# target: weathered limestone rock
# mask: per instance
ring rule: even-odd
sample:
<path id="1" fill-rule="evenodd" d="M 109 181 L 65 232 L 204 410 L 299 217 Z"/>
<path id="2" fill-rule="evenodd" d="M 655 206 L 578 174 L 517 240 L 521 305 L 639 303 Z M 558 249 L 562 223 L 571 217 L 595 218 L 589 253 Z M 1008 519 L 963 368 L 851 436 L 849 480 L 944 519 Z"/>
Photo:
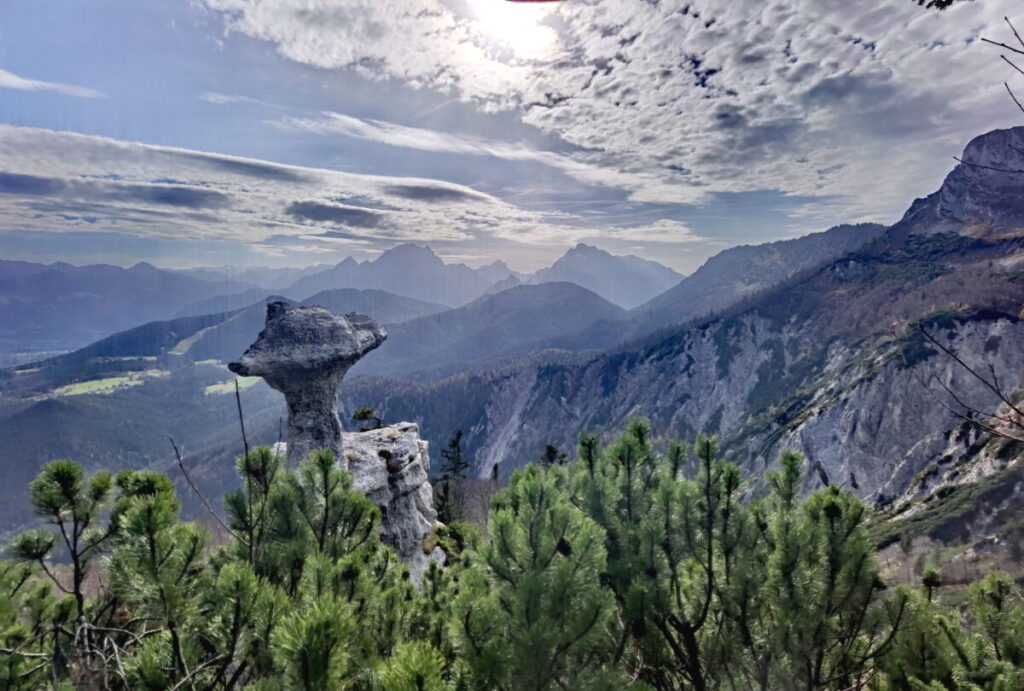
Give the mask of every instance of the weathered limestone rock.
<path id="1" fill-rule="evenodd" d="M 243 376 L 260 376 L 272 387 L 285 395 L 288 411 L 288 462 L 295 465 L 316 449 L 327 448 L 334 450 L 343 468 L 347 465 L 342 449 L 342 432 L 337 405 L 338 388 L 345 374 L 361 357 L 381 344 L 387 335 L 384 329 L 369 317 L 354 313 L 342 316 L 336 315 L 321 307 L 295 307 L 283 302 L 268 303 L 265 328 L 239 360 L 228 365 L 230 371 Z"/>
<path id="2" fill-rule="evenodd" d="M 410 564 L 413 578 L 417 583 L 430 561 L 443 561 L 443 552 L 438 548 L 428 555 L 423 552 L 424 542 L 434 527 L 437 515 L 433 505 L 433 493 L 428 479 L 430 463 L 427 442 L 420 438 L 418 426 L 414 423 L 404 422 L 367 431 L 344 433 L 342 441 L 344 458 L 353 477 L 353 488 L 363 493 L 382 511 L 382 540 L 394 548 L 402 560 Z"/>
<path id="3" fill-rule="evenodd" d="M 427 442 L 420 438 L 417 424 L 401 423 L 363 432 L 342 433 L 337 404 L 338 387 L 345 373 L 361 357 L 384 341 L 387 332 L 369 317 L 357 314 L 338 316 L 321 307 L 296 307 L 277 301 L 267 306 L 266 326 L 239 361 L 228 364 L 230 371 L 243 376 L 259 376 L 285 395 L 289 415 L 287 444 L 275 445 L 275 452 L 284 453 L 293 467 L 313 451 L 323 448 L 334 449 L 340 467 L 352 473 L 354 486 L 382 510 L 382 540 L 394 548 L 402 560 L 410 564 L 413 578 L 418 582 L 430 560 L 443 560 L 443 553 L 424 554 L 423 545 L 436 521 L 431 484 L 428 480 L 429 462 Z"/>
<path id="4" fill-rule="evenodd" d="M 393 547 L 401 558 L 410 565 L 413 577 L 416 582 L 431 560 L 443 560 L 439 549 L 429 556 L 423 552 L 423 543 L 435 525 L 437 514 L 433 506 L 433 491 L 428 479 L 430 464 L 427 442 L 420 438 L 418 426 L 408 421 L 368 431 L 347 433 L 343 435 L 344 454 L 354 481 L 354 488 L 366 494 L 371 501 L 381 509 L 383 541 Z"/>

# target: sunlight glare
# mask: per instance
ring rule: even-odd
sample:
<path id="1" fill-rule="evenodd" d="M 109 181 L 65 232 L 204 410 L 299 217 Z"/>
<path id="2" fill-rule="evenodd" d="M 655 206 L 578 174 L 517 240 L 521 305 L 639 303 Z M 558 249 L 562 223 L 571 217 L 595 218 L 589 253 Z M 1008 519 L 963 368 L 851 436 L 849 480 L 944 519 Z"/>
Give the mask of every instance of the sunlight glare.
<path id="1" fill-rule="evenodd" d="M 558 36 L 555 30 L 543 22 L 556 11 L 558 3 L 542 3 L 510 2 L 506 0 L 472 0 L 471 4 L 474 14 L 474 19 L 478 29 L 487 39 L 512 50 L 517 58 L 538 60 L 549 56 L 557 48 Z"/>

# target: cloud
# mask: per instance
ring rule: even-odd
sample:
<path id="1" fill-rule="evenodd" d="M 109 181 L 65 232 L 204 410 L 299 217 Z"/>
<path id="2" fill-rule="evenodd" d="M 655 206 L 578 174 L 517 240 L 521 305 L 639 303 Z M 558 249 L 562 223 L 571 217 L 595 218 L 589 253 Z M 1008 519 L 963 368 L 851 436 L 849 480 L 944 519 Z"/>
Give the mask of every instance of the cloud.
<path id="1" fill-rule="evenodd" d="M 179 150 L 170 150 L 167 155 L 171 159 L 190 159 L 201 167 L 230 174 L 273 181 L 299 183 L 309 180 L 299 168 L 291 167 L 236 157 L 214 156 L 204 153 L 196 153 Z M 174 161 L 170 159 L 169 164 L 173 165 Z M 158 149 L 153 150 L 159 154 Z"/>
<path id="2" fill-rule="evenodd" d="M 59 196 L 65 200 L 91 200 L 103 202 L 121 202 L 195 209 L 216 209 L 228 206 L 229 196 L 219 192 L 191 187 L 161 184 L 137 185 L 104 182 L 69 180 L 0 172 L 0 194 L 36 196 Z"/>
<path id="3" fill-rule="evenodd" d="M 80 98 L 100 98 L 105 96 L 102 92 L 89 88 L 53 82 L 49 82 L 25 78 L 6 70 L 0 69 L 0 88 L 7 88 L 28 91 L 49 91 Z"/>
<path id="4" fill-rule="evenodd" d="M 492 157 L 506 161 L 535 163 L 551 167 L 583 183 L 627 190 L 633 201 L 665 202 L 693 202 L 704 198 L 706 191 L 690 188 L 640 172 L 630 172 L 599 162 L 608 156 L 593 152 L 578 152 L 562 153 L 540 150 L 524 144 L 409 126 L 373 119 L 361 119 L 334 112 L 328 112 L 317 118 L 287 116 L 270 124 L 285 129 L 298 130 L 324 135 L 339 135 L 391 146 L 438 153 Z"/>
<path id="5" fill-rule="evenodd" d="M 219 209 L 230 205 L 230 196 L 220 192 L 184 186 L 160 185 L 121 185 L 107 183 L 100 191 L 93 192 L 99 185 L 86 186 L 95 197 L 107 201 L 177 207 L 191 209 Z M 79 185 L 70 185 L 71 197 Z M 84 196 L 90 196 L 88 192 Z"/>
<path id="6" fill-rule="evenodd" d="M 59 193 L 65 186 L 64 181 L 35 176 L 0 172 L 0 193 L 22 195 L 51 195 Z"/>
<path id="7" fill-rule="evenodd" d="M 248 104 L 277 109 L 283 107 L 260 99 L 242 95 L 226 94 L 218 92 L 209 91 L 205 91 L 200 94 L 199 99 L 210 104 L 219 105 Z"/>
<path id="8" fill-rule="evenodd" d="M 51 232 L 74 230 L 128 233 L 144 237 L 227 241 L 262 247 L 337 246 L 340 241 L 384 248 L 398 241 L 449 243 L 500 240 L 528 244 L 544 238 L 546 230 L 572 220 L 562 214 L 530 212 L 473 189 L 443 181 L 422 178 L 360 175 L 323 169 L 288 166 L 269 162 L 41 129 L 0 125 L 0 229 Z"/>
<path id="9" fill-rule="evenodd" d="M 998 53 L 979 41 L 980 36 L 1003 37 L 1007 30 L 1001 18 L 1016 9 L 1018 0 L 962 3 L 943 13 L 925 11 L 908 1 L 851 4 L 846 0 L 665 0 L 640 4 L 632 0 L 580 0 L 558 4 L 464 3 L 435 0 L 354 1 L 342 4 L 329 0 L 205 0 L 208 7 L 222 12 L 228 30 L 271 42 L 288 59 L 322 68 L 353 70 L 371 79 L 392 79 L 450 94 L 485 111 L 512 110 L 527 124 L 560 137 L 574 149 L 566 153 L 529 151 L 512 144 L 497 145 L 340 116 L 289 123 L 402 146 L 537 161 L 595 183 L 626 188 L 634 201 L 699 202 L 716 192 L 778 191 L 788 195 L 826 198 L 835 220 L 894 219 L 908 200 L 934 190 L 965 143 L 979 132 L 1019 121 L 999 82 L 1014 75 L 998 62 Z"/>
<path id="10" fill-rule="evenodd" d="M 393 185 L 386 188 L 388 193 L 407 199 L 430 202 L 448 202 L 472 198 L 477 193 L 470 193 L 465 190 L 447 186 L 429 185 L 414 185 L 405 184 L 401 185 Z"/>
<path id="11" fill-rule="evenodd" d="M 684 244 L 709 242 L 708 238 L 700 236 L 684 223 L 669 219 L 660 219 L 647 225 L 625 228 L 610 229 L 602 233 L 601 236 L 618 240 L 643 243 L 661 243 Z"/>
<path id="12" fill-rule="evenodd" d="M 361 228 L 373 228 L 379 226 L 384 218 L 382 214 L 358 208 L 345 207 L 314 202 L 294 202 L 287 207 L 286 213 L 291 216 L 310 221 L 336 223 L 347 226 Z"/>

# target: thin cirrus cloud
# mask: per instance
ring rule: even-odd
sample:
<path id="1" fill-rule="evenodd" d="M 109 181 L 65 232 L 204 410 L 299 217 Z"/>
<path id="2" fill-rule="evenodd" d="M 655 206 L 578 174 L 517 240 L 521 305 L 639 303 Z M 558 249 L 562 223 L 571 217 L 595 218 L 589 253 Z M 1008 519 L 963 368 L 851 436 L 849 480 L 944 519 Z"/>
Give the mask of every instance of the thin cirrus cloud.
<path id="1" fill-rule="evenodd" d="M 208 91 L 204 91 L 199 96 L 199 100 L 216 105 L 223 105 L 246 104 L 278 109 L 283 107 L 260 99 L 242 95 L 232 94 L 225 94 L 220 92 Z"/>
<path id="2" fill-rule="evenodd" d="M 635 201 L 702 202 L 711 194 L 772 190 L 791 196 L 818 198 L 802 214 L 833 213 L 832 221 L 892 220 L 910 199 L 932 191 L 968 139 L 990 129 L 1020 122 L 1000 83 L 1013 76 L 980 37 L 1002 37 L 1007 30 L 1002 18 L 1018 8 L 1019 0 L 960 3 L 944 13 L 927 11 L 906 0 L 851 4 L 845 0 L 665 0 L 657 3 L 611 0 L 552 3 L 528 17 L 549 40 L 541 51 L 518 50 L 535 31 L 495 31 L 484 5 L 424 0 L 338 3 L 330 0 L 204 0 L 207 6 L 222 13 L 227 30 L 270 42 L 287 59 L 325 69 L 350 69 L 370 79 L 394 79 L 454 96 L 485 113 L 503 109 L 517 113 L 524 123 L 561 138 L 576 150 L 562 155 L 500 147 L 489 154 L 513 159 L 526 156 L 599 183 L 626 187 Z M 409 141 L 412 132 L 374 122 L 328 117 L 319 122 L 290 123 L 413 147 L 444 147 L 482 155 L 479 142 L 443 138 Z M 508 50 L 488 49 L 496 39 Z"/>
<path id="3" fill-rule="evenodd" d="M 493 157 L 505 161 L 535 163 L 556 169 L 581 183 L 625 190 L 632 201 L 643 202 L 693 203 L 705 199 L 706 190 L 686 186 L 645 173 L 625 171 L 601 161 L 606 156 L 592 152 L 561 153 L 539 150 L 528 145 L 430 129 L 402 125 L 377 119 L 362 119 L 335 112 L 324 112 L 318 118 L 289 116 L 268 123 L 281 129 L 302 131 L 322 135 L 344 136 L 394 147 L 446 154 Z"/>
<path id="4" fill-rule="evenodd" d="M 85 87 L 26 78 L 0 68 L 0 87 L 25 91 L 48 91 L 80 98 L 101 98 L 106 95 L 97 90 Z"/>

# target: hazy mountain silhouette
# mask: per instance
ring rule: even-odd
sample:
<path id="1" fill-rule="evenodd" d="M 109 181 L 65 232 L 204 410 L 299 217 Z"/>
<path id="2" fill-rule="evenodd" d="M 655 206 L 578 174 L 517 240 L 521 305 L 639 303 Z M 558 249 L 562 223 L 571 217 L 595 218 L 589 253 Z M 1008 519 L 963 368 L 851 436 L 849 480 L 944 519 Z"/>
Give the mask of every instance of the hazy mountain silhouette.
<path id="1" fill-rule="evenodd" d="M 411 244 L 402 244 L 384 252 L 374 260 L 360 263 L 350 257 L 331 268 L 298 280 L 284 292 L 289 295 L 308 296 L 324 291 L 342 288 L 378 289 L 399 295 L 451 306 L 463 305 L 481 295 L 493 283 L 512 274 L 502 262 L 478 269 L 473 269 L 463 264 L 447 264 L 428 247 Z"/>
<path id="2" fill-rule="evenodd" d="M 370 358 L 362 360 L 353 371 L 358 373 L 375 372 L 392 374 L 465 367 L 472 363 L 492 358 L 524 353 L 556 338 L 579 331 L 598 321 L 616 319 L 625 314 L 624 310 L 585 288 L 569 282 L 553 282 L 536 285 L 522 285 L 491 295 L 484 296 L 465 306 L 389 327 L 389 337 Z"/>
<path id="3" fill-rule="evenodd" d="M 163 270 L 146 263 L 139 263 L 127 269 L 110 265 L 73 266 L 65 263 L 41 264 L 0 260 L 0 352 L 30 352 L 67 350 L 77 348 L 111 334 L 146 322 L 174 317 L 187 304 L 203 298 L 245 290 L 249 285 L 226 281 L 210 281 L 172 271 Z"/>

